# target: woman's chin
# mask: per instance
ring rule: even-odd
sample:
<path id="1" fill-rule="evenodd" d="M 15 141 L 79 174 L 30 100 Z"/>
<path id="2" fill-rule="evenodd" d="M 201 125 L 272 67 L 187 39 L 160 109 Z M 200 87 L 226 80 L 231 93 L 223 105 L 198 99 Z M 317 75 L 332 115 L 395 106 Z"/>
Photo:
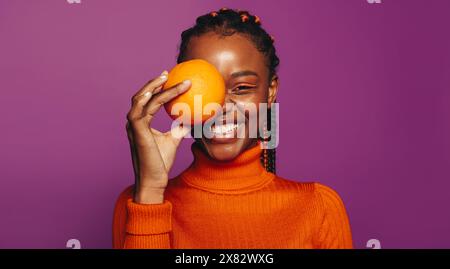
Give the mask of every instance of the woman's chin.
<path id="1" fill-rule="evenodd" d="M 245 139 L 239 138 L 235 138 L 214 137 L 209 139 L 203 138 L 201 139 L 201 143 L 209 156 L 213 159 L 219 161 L 229 161 L 235 158 L 244 150 L 245 146 Z"/>

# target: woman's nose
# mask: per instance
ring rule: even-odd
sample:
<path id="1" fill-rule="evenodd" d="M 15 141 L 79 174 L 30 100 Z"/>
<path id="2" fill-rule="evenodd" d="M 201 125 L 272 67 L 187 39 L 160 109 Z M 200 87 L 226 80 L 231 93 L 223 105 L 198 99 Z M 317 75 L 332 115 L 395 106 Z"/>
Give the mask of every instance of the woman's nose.
<path id="1" fill-rule="evenodd" d="M 227 92 L 226 91 L 225 96 L 224 102 L 225 104 L 230 102 L 231 99 L 231 95 Z"/>
<path id="2" fill-rule="evenodd" d="M 227 103 L 228 105 L 229 106 L 231 106 L 235 104 L 236 103 L 234 99 L 232 94 L 228 92 L 226 92 L 225 97 L 224 104 L 222 108 L 223 108 L 224 112 L 227 110 L 229 110 L 229 107 L 227 109 Z"/>

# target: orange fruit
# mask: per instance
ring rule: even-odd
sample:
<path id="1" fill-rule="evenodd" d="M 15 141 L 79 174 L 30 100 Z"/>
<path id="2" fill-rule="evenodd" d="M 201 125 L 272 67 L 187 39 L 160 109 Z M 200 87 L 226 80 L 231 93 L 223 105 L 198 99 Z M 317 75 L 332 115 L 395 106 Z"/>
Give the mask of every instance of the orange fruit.
<path id="1" fill-rule="evenodd" d="M 166 111 L 172 119 L 180 118 L 180 115 L 172 115 L 171 111 L 173 106 L 178 103 L 183 103 L 188 105 L 190 111 L 181 110 L 181 118 L 186 122 L 190 121 L 192 125 L 202 123 L 213 116 L 203 112 L 205 106 L 209 103 L 217 103 L 223 106 L 225 99 L 225 82 L 219 71 L 210 63 L 204 60 L 198 59 L 194 59 L 177 64 L 169 73 L 167 82 L 164 84 L 163 89 L 167 89 L 185 80 L 189 79 L 191 83 L 190 89 L 164 105 Z M 197 103 L 201 99 L 201 107 L 194 108 L 194 96 L 199 95 Z"/>

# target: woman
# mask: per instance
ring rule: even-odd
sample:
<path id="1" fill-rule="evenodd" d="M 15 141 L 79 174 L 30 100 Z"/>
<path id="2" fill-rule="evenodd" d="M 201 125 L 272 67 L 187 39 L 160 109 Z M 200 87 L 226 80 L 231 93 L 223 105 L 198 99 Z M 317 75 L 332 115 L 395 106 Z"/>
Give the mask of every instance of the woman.
<path id="1" fill-rule="evenodd" d="M 161 92 L 168 75 L 165 70 L 161 76 L 152 80 L 133 96 L 133 104 L 128 116 L 127 129 L 131 147 L 135 174 L 135 184 L 125 189 L 119 197 L 115 207 L 113 229 L 113 248 L 352 248 L 351 231 L 345 208 L 338 194 L 328 187 L 318 183 L 302 183 L 285 179 L 275 175 L 274 150 L 261 149 L 259 139 L 248 136 L 248 120 L 244 122 L 246 138 L 224 137 L 221 133 L 224 129 L 216 128 L 212 138 L 196 138 L 192 146 L 194 161 L 191 166 L 174 179 L 168 180 L 168 174 L 173 163 L 181 138 L 149 128 L 153 116 L 162 105 L 189 88 L 191 82 L 187 81 Z M 279 62 L 271 36 L 262 28 L 259 18 L 246 12 L 224 9 L 198 17 L 195 25 L 182 33 L 178 62 L 194 59 L 203 59 L 215 65 L 225 79 L 226 85 L 226 103 L 252 103 L 256 105 L 266 103 L 270 106 L 276 99 L 278 87 L 277 67 Z"/>

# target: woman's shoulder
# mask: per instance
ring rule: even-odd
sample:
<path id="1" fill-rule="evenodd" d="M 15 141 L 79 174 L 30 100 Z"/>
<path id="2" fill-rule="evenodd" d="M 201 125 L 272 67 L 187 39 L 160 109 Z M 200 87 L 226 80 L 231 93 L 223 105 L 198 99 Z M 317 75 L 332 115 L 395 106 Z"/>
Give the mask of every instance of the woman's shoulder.
<path id="1" fill-rule="evenodd" d="M 306 194 L 311 194 L 317 199 L 324 203 L 334 203 L 338 204 L 342 203 L 342 199 L 336 190 L 329 186 L 314 180 L 309 181 L 301 180 L 294 180 L 285 178 L 278 176 L 276 176 L 273 182 L 275 186 L 288 191 L 292 192 L 296 192 L 303 195 Z"/>

